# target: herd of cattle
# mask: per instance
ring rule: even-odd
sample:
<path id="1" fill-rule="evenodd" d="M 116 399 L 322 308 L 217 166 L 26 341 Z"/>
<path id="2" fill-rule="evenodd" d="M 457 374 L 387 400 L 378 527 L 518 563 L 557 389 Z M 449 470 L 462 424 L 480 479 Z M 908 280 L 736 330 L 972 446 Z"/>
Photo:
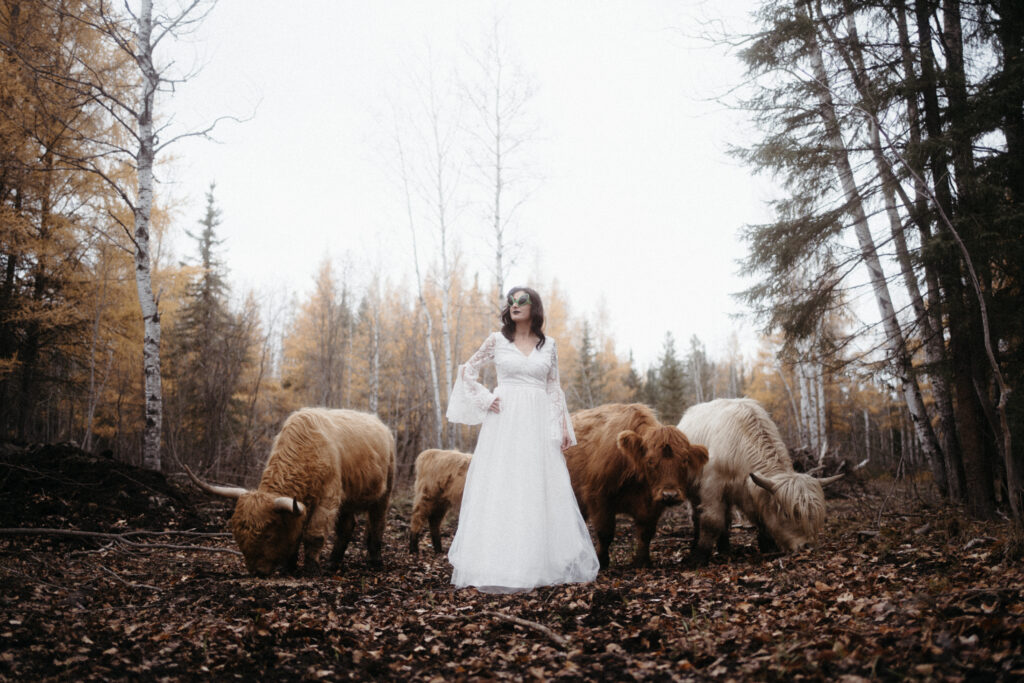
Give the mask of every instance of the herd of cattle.
<path id="1" fill-rule="evenodd" d="M 714 550 L 727 551 L 732 510 L 737 509 L 756 527 L 759 549 L 793 551 L 813 542 L 825 522 L 824 486 L 839 477 L 819 478 L 795 471 L 777 427 L 759 404 L 750 399 L 720 399 L 691 407 L 677 426 L 662 424 L 644 404 L 610 404 L 572 414 L 578 444 L 564 452 L 572 485 L 583 516 L 593 526 L 601 568 L 607 568 L 617 513 L 633 517 L 638 532 L 633 564 L 650 565 L 650 544 L 664 508 L 690 501 L 694 527 L 692 563 L 705 564 Z M 351 410 L 306 408 L 289 415 L 276 439 L 259 485 L 255 490 L 206 484 L 186 468 L 191 479 L 206 492 L 238 500 L 229 525 L 251 574 L 265 576 L 280 568 L 293 572 L 298 568 L 299 545 L 303 545 L 305 570 L 318 571 L 320 552 L 334 522 L 335 539 L 329 567 L 336 570 L 352 537 L 355 513 L 368 513 L 367 546 L 369 563 L 380 565 L 386 515 L 394 483 L 396 445 L 390 430 L 375 416 Z M 429 528 L 433 550 L 442 552 L 440 526 L 448 510 L 459 508 L 471 455 L 462 452 L 430 449 L 416 458 L 414 502 L 409 531 L 409 552 L 417 553 L 423 532 Z"/>

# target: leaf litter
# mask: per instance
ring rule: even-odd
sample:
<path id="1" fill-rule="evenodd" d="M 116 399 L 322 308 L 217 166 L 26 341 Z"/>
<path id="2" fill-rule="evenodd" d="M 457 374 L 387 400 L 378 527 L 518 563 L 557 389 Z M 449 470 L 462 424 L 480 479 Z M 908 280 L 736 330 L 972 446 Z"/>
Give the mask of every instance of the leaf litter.
<path id="1" fill-rule="evenodd" d="M 105 535 L 1 534 L 0 541 L 0 680 L 235 679 L 272 676 L 283 680 L 455 680 L 480 678 L 686 681 L 716 678 L 743 680 L 1013 680 L 1024 677 L 1024 607 L 1020 533 L 1005 522 L 971 522 L 958 510 L 871 482 L 849 482 L 830 499 L 828 520 L 819 547 L 790 555 L 758 555 L 753 531 L 740 523 L 733 529 L 734 553 L 695 570 L 686 565 L 691 529 L 686 510 L 673 508 L 663 519 L 652 546 L 653 568 L 631 568 L 632 524 L 622 518 L 612 551 L 612 567 L 591 584 L 548 587 L 517 595 L 488 595 L 451 588 L 447 559 L 425 547 L 417 558 L 406 551 L 411 494 L 400 489 L 389 516 L 383 572 L 368 567 L 361 544 L 352 543 L 342 569 L 330 575 L 251 578 L 236 555 L 233 540 L 224 533 L 231 506 L 153 473 L 63 446 L 0 451 L 0 528 L 87 530 Z M 455 520 L 445 522 L 447 547 Z"/>

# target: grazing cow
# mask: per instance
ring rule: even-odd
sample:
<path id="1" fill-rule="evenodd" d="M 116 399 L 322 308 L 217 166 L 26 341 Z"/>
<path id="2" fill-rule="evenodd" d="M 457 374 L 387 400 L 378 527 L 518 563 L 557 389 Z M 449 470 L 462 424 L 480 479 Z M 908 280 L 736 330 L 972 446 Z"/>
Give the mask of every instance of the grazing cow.
<path id="1" fill-rule="evenodd" d="M 395 442 L 391 431 L 376 416 L 356 411 L 306 407 L 291 414 L 276 437 L 258 488 L 250 491 L 243 488 L 215 486 L 202 482 L 186 468 L 195 483 L 208 492 L 238 500 L 229 524 L 251 574 L 264 576 L 281 567 L 293 572 L 297 569 L 300 540 L 304 545 L 304 564 L 307 571 L 319 571 L 319 553 L 334 523 L 336 536 L 330 559 L 332 570 L 339 566 L 354 529 L 354 513 L 368 512 L 367 544 L 369 564 L 380 566 L 386 514 L 393 486 L 395 466 Z"/>
<path id="2" fill-rule="evenodd" d="M 440 526 L 449 508 L 460 509 L 466 475 L 471 458 L 470 454 L 450 450 L 428 449 L 417 456 L 414 468 L 415 473 L 414 502 L 409 535 L 409 549 L 412 554 L 418 554 L 420 537 L 428 524 L 434 552 L 440 553 L 442 549 L 440 534 Z"/>
<path id="3" fill-rule="evenodd" d="M 583 516 L 593 522 L 598 541 L 597 552 L 601 568 L 608 568 L 609 548 L 614 536 L 616 513 L 624 513 L 633 517 L 639 534 L 632 563 L 638 566 L 650 566 L 650 544 L 660 517 L 666 507 L 680 504 L 707 460 L 707 451 L 701 446 L 692 445 L 678 428 L 660 423 L 650 408 L 642 404 L 610 404 L 574 413 L 572 419 L 578 443 L 565 452 L 572 485 Z"/>
<path id="4" fill-rule="evenodd" d="M 763 552 L 781 548 L 792 552 L 813 542 L 823 526 L 825 515 L 824 486 L 843 475 L 819 479 L 807 474 L 795 472 L 778 429 L 765 410 L 754 399 L 720 399 L 690 407 L 683 416 L 679 426 L 691 439 L 707 446 L 710 458 L 700 477 L 693 501 L 694 535 L 694 561 L 699 564 L 707 563 L 715 545 L 724 552 L 729 550 L 729 529 L 733 507 L 738 508 L 757 528 L 759 549 Z"/>

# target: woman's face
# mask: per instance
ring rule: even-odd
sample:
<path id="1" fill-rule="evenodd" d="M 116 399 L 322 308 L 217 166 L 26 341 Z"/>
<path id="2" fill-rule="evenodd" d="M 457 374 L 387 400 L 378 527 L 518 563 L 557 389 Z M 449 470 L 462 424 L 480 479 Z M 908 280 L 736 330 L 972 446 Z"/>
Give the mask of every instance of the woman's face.
<path id="1" fill-rule="evenodd" d="M 517 323 L 521 321 L 525 322 L 529 322 L 531 318 L 531 304 L 529 294 L 521 290 L 517 290 L 508 297 L 509 313 L 512 320 Z"/>

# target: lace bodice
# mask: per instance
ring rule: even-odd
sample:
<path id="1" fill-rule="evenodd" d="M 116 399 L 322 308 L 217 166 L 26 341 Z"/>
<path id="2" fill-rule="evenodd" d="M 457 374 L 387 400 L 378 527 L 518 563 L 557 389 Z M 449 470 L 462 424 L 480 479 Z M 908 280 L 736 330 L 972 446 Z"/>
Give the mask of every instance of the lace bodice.
<path id="1" fill-rule="evenodd" d="M 488 336 L 477 352 L 464 364 L 459 366 L 455 383 L 449 398 L 447 417 L 449 421 L 467 424 L 478 424 L 482 422 L 494 400 L 496 394 L 479 382 L 481 371 L 492 361 L 497 369 L 498 387 L 523 387 L 543 391 L 550 408 L 552 434 L 561 442 L 563 427 L 574 444 L 575 439 L 559 377 L 556 343 L 549 336 L 542 348 L 533 348 L 529 354 L 524 354 L 498 331 Z"/>

